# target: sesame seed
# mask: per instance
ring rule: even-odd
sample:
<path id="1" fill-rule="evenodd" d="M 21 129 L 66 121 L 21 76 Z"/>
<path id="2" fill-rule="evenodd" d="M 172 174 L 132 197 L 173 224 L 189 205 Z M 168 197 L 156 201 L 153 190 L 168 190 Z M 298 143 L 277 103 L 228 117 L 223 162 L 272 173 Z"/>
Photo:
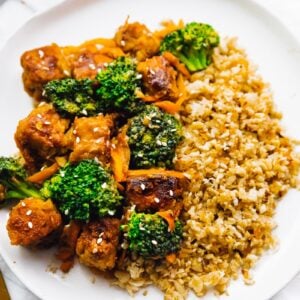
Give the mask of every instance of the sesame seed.
<path id="1" fill-rule="evenodd" d="M 37 117 L 41 119 L 42 117 L 42 115 L 41 114 L 37 114 Z"/>
<path id="2" fill-rule="evenodd" d="M 93 127 L 93 132 L 99 132 L 100 128 L 98 127 L 94 128 Z"/>
<path id="3" fill-rule="evenodd" d="M 27 224 L 30 229 L 34 228 L 33 227 L 33 226 L 32 222 L 28 222 L 28 224 Z"/>
<path id="4" fill-rule="evenodd" d="M 162 147 L 163 146 L 167 146 L 167 143 L 165 142 L 161 142 Z"/>
<path id="5" fill-rule="evenodd" d="M 108 210 L 108 214 L 112 216 L 115 214 L 115 210 Z"/>
<path id="6" fill-rule="evenodd" d="M 84 109 L 80 112 L 84 115 L 87 115 L 88 114 L 86 110 L 87 109 Z"/>
<path id="7" fill-rule="evenodd" d="M 32 210 L 28 210 L 26 213 L 27 216 L 30 216 L 32 214 Z"/>
<path id="8" fill-rule="evenodd" d="M 139 157 L 143 157 L 143 153 L 138 153 L 137 156 Z"/>
<path id="9" fill-rule="evenodd" d="M 114 144 L 113 144 L 110 146 L 114 149 L 116 149 L 116 145 Z"/>
<path id="10" fill-rule="evenodd" d="M 121 40 L 120 43 L 121 46 L 125 46 L 126 44 L 127 43 L 123 40 Z"/>
<path id="11" fill-rule="evenodd" d="M 80 137 L 76 137 L 76 143 L 79 143 L 80 141 Z"/>
<path id="12" fill-rule="evenodd" d="M 102 138 L 100 138 L 96 140 L 96 144 L 98 144 L 102 143 L 103 139 L 102 141 Z"/>
<path id="13" fill-rule="evenodd" d="M 146 187 L 145 184 L 142 183 L 140 186 L 142 190 L 145 190 Z"/>
<path id="14" fill-rule="evenodd" d="M 169 192 L 170 196 L 173 196 L 174 194 L 174 193 L 171 189 Z"/>
<path id="15" fill-rule="evenodd" d="M 46 91 L 44 89 L 42 92 L 42 93 L 43 98 L 46 94 Z M 40 105 L 39 104 L 39 106 L 40 106 Z"/>
<path id="16" fill-rule="evenodd" d="M 50 125 L 52 123 L 49 121 L 45 121 L 44 124 L 46 125 Z"/>
<path id="17" fill-rule="evenodd" d="M 92 253 L 94 254 L 98 252 L 98 249 L 97 248 L 93 248 Z"/>
<path id="18" fill-rule="evenodd" d="M 156 197 L 155 196 L 154 201 L 157 203 L 161 202 L 160 201 L 160 199 Z"/>
<path id="19" fill-rule="evenodd" d="M 105 67 L 109 66 L 107 65 L 109 64 L 105 62 L 103 65 Z"/>
<path id="20" fill-rule="evenodd" d="M 95 64 L 91 64 L 93 63 L 89 64 L 89 68 L 93 70 L 97 69 L 96 68 Z"/>
<path id="21" fill-rule="evenodd" d="M 153 240 L 150 242 L 154 245 L 157 245 L 159 243 L 155 240 Z"/>
<path id="22" fill-rule="evenodd" d="M 104 232 L 102 232 L 99 234 L 99 238 L 103 236 L 104 234 Z"/>
<path id="23" fill-rule="evenodd" d="M 141 79 L 142 78 L 142 74 L 137 74 L 136 77 L 137 79 Z"/>
<path id="24" fill-rule="evenodd" d="M 105 182 L 100 186 L 105 189 L 106 187 L 107 189 L 107 185 L 108 186 L 106 182 Z"/>
<path id="25" fill-rule="evenodd" d="M 75 136 L 77 133 L 77 132 L 74 128 L 73 133 Z"/>
<path id="26" fill-rule="evenodd" d="M 159 140 L 158 141 L 157 139 L 156 144 L 160 146 L 162 145 L 162 142 Z"/>
<path id="27" fill-rule="evenodd" d="M 42 58 L 44 57 L 44 52 L 42 50 L 38 50 L 39 57 Z"/>
<path id="28" fill-rule="evenodd" d="M 98 245 L 102 243 L 103 239 L 102 238 L 98 238 L 97 241 L 97 243 Z"/>
<path id="29" fill-rule="evenodd" d="M 70 72 L 66 70 L 63 71 L 63 72 L 66 76 L 70 76 Z"/>
<path id="30" fill-rule="evenodd" d="M 153 69 L 149 69 L 150 72 L 153 76 L 155 73 L 155 71 Z"/>
<path id="31" fill-rule="evenodd" d="M 97 50 L 101 50 L 103 47 L 103 45 L 99 44 L 94 45 L 96 46 Z"/>
<path id="32" fill-rule="evenodd" d="M 24 208 L 26 206 L 25 202 L 22 201 L 21 204 Z"/>
<path id="33" fill-rule="evenodd" d="M 69 210 L 67 208 L 64 212 L 65 215 L 68 215 L 69 214 Z"/>

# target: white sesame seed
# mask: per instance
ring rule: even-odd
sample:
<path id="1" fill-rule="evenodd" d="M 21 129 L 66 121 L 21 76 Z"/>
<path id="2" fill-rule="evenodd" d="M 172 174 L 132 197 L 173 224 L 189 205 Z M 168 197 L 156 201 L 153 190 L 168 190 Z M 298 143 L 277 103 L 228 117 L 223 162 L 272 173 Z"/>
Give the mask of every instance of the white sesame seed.
<path id="1" fill-rule="evenodd" d="M 105 62 L 103 65 L 105 67 L 109 66 L 107 65 L 109 64 Z"/>
<path id="2" fill-rule="evenodd" d="M 46 94 L 46 91 L 44 89 L 42 92 L 42 93 L 43 98 Z M 39 104 L 39 106 L 40 106 L 40 105 Z"/>
<path id="3" fill-rule="evenodd" d="M 116 145 L 114 144 L 113 144 L 110 146 L 114 149 L 116 149 Z"/>
<path id="4" fill-rule="evenodd" d="M 98 252 L 98 249 L 97 248 L 93 248 L 92 253 L 94 254 Z"/>
<path id="5" fill-rule="evenodd" d="M 159 140 L 158 141 L 157 139 L 156 144 L 160 146 L 162 145 L 162 142 Z"/>
<path id="6" fill-rule="evenodd" d="M 155 196 L 154 201 L 157 203 L 161 202 L 160 201 L 160 199 L 156 197 Z"/>
<path id="7" fill-rule="evenodd" d="M 126 44 L 127 43 L 123 40 L 121 40 L 120 43 L 121 46 L 125 46 Z"/>
<path id="8" fill-rule="evenodd" d="M 112 216 L 115 214 L 115 210 L 108 210 L 108 214 Z"/>
<path id="9" fill-rule="evenodd" d="M 37 114 L 37 117 L 41 119 L 42 117 L 42 115 L 41 114 Z"/>
<path id="10" fill-rule="evenodd" d="M 142 74 L 137 74 L 136 77 L 137 79 L 141 79 L 142 78 Z"/>
<path id="11" fill-rule="evenodd" d="M 93 63 L 89 64 L 89 68 L 93 70 L 97 69 L 96 68 L 95 64 L 91 64 Z"/>
<path id="12" fill-rule="evenodd" d="M 162 147 L 163 146 L 167 146 L 167 143 L 165 142 L 161 142 Z"/>
<path id="13" fill-rule="evenodd" d="M 104 234 L 104 232 L 102 232 L 99 234 L 99 238 L 103 236 Z"/>
<path id="14" fill-rule="evenodd" d="M 32 214 L 32 210 L 28 210 L 26 213 L 27 216 L 30 216 Z"/>
<path id="15" fill-rule="evenodd" d="M 69 210 L 67 208 L 64 212 L 65 215 L 68 215 L 69 214 Z"/>
<path id="16" fill-rule="evenodd" d="M 47 103 L 43 101 L 39 103 L 38 107 L 40 107 L 46 104 Z"/>
<path id="17" fill-rule="evenodd" d="M 66 76 L 70 76 L 70 72 L 68 70 L 64 70 L 63 72 Z"/>
<path id="18" fill-rule="evenodd" d="M 155 71 L 153 69 L 149 69 L 150 72 L 153 76 L 155 73 Z"/>
<path id="19" fill-rule="evenodd" d="M 44 52 L 42 50 L 38 50 L 39 57 L 42 58 L 44 57 Z"/>
<path id="20" fill-rule="evenodd" d="M 21 204 L 24 208 L 26 206 L 25 202 L 22 201 Z"/>
<path id="21" fill-rule="evenodd" d="M 96 144 L 98 144 L 102 143 L 103 139 L 101 138 L 100 138 L 96 140 Z"/>
<path id="22" fill-rule="evenodd" d="M 85 110 L 87 109 L 84 109 L 80 112 L 84 115 L 88 115 L 87 111 Z"/>
<path id="23" fill-rule="evenodd" d="M 108 186 L 106 182 L 105 182 L 100 186 L 105 189 L 106 187 L 107 189 L 107 185 Z"/>
<path id="24" fill-rule="evenodd" d="M 157 245 L 158 244 L 156 240 L 152 240 L 151 242 L 153 245 Z"/>
<path id="25" fill-rule="evenodd" d="M 45 121 L 44 124 L 46 125 L 50 125 L 52 123 L 49 121 Z"/>
<path id="26" fill-rule="evenodd" d="M 98 245 L 102 243 L 103 239 L 102 238 L 98 238 L 97 241 L 97 243 Z"/>
<path id="27" fill-rule="evenodd" d="M 239 201 L 236 197 L 233 201 L 234 206 L 237 206 L 239 202 Z"/>
<path id="28" fill-rule="evenodd" d="M 94 45 L 96 46 L 97 50 L 101 50 L 103 47 L 103 45 L 99 44 Z"/>
<path id="29" fill-rule="evenodd" d="M 73 133 L 75 136 L 77 133 L 77 132 L 74 128 Z"/>
<path id="30" fill-rule="evenodd" d="M 173 196 L 174 194 L 174 193 L 171 189 L 169 192 L 170 196 Z"/>
<path id="31" fill-rule="evenodd" d="M 143 157 L 143 153 L 138 153 L 137 156 L 139 157 Z"/>
<path id="32" fill-rule="evenodd" d="M 80 137 L 76 137 L 76 143 L 79 143 L 80 141 Z"/>
<path id="33" fill-rule="evenodd" d="M 145 190 L 146 186 L 145 188 L 145 184 L 142 183 L 140 186 L 142 190 Z"/>
<path id="34" fill-rule="evenodd" d="M 99 132 L 100 128 L 98 127 L 94 128 L 93 127 L 93 132 Z"/>
<path id="35" fill-rule="evenodd" d="M 27 224 L 30 229 L 34 228 L 33 227 L 33 226 L 32 222 L 28 222 L 28 224 Z"/>

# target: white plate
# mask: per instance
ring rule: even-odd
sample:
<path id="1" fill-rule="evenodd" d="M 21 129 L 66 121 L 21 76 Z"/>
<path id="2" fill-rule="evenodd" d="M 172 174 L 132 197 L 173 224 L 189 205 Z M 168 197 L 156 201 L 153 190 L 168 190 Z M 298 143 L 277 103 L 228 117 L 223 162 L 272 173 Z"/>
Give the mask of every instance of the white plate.
<path id="1" fill-rule="evenodd" d="M 13 136 L 18 120 L 26 116 L 31 108 L 30 99 L 23 90 L 21 79 L 20 56 L 25 50 L 54 42 L 61 45 L 76 44 L 98 36 L 111 37 L 119 25 L 130 15 L 130 21 L 140 21 L 154 29 L 161 20 L 168 19 L 191 21 L 200 21 L 210 23 L 223 35 L 238 36 L 241 45 L 246 48 L 252 60 L 258 64 L 260 72 L 267 81 L 271 82 L 277 106 L 284 114 L 283 122 L 290 135 L 300 139 L 300 120 L 299 116 L 300 106 L 300 48 L 295 40 L 277 19 L 257 5 L 245 0 L 175 0 L 171 1 L 163 0 L 73 0 L 63 4 L 34 18 L 13 36 L 1 52 L 0 59 L 1 70 L 0 75 L 0 155 L 9 155 L 16 151 Z M 29 289 L 42 299 L 69 299 L 78 300 L 87 299 L 91 300 L 102 299 L 131 299 L 124 291 L 110 286 L 107 281 L 98 276 L 95 283 L 90 282 L 94 275 L 87 269 L 78 264 L 69 274 L 64 276 L 59 271 L 55 274 L 45 271 L 53 256 L 51 252 L 34 252 L 18 247 L 11 247 L 5 228 L 8 210 L 0 210 L 0 252 L 10 267 Z M 276 217 L 279 226 L 275 232 L 280 240 L 280 249 L 275 253 L 266 254 L 259 262 L 254 271 L 256 285 L 246 286 L 240 281 L 233 282 L 229 289 L 229 296 L 224 296 L 225 300 L 236 299 L 268 299 L 283 287 L 296 273 L 300 268 L 300 217 L 300 192 L 290 191 L 279 204 Z M 151 287 L 147 297 L 138 294 L 137 299 L 163 299 L 162 293 Z M 194 294 L 189 299 L 195 299 Z M 207 299 L 215 297 L 210 295 Z"/>

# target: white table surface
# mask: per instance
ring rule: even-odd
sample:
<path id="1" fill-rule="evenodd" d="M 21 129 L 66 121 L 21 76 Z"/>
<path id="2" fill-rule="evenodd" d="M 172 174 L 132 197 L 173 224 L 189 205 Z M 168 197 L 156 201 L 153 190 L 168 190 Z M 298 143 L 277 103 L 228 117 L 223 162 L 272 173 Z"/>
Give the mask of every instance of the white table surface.
<path id="1" fill-rule="evenodd" d="M 4 45 L 5 41 L 20 27 L 35 14 L 59 3 L 64 1 L 62 0 L 7 0 L 2 4 L 3 0 L 0 0 L 0 48 Z M 279 18 L 298 39 L 300 42 L 300 0 L 252 0 L 258 2 L 266 8 L 273 14 Z M 0 269 L 3 274 L 9 290 L 12 300 L 38 300 L 38 298 L 28 291 L 20 281 L 13 274 L 0 256 Z M 272 300 L 296 300 L 300 299 L 300 272 L 285 288 L 272 298 Z"/>

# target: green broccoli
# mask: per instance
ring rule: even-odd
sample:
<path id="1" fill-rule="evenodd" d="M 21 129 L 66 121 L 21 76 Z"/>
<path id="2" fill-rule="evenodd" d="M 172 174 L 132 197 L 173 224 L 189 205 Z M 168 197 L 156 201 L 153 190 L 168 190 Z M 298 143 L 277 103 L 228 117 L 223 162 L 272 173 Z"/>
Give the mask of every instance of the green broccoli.
<path id="1" fill-rule="evenodd" d="M 96 78 L 99 82 L 99 87 L 96 91 L 99 97 L 99 104 L 103 112 L 123 112 L 133 114 L 140 110 L 145 105 L 143 101 L 139 100 L 136 95 L 136 91 L 140 89 L 142 81 L 141 80 L 142 76 L 136 72 L 136 64 L 133 59 L 126 57 L 120 57 L 108 65 L 106 69 L 99 72 Z"/>
<path id="2" fill-rule="evenodd" d="M 29 197 L 41 198 L 41 195 L 39 191 L 35 186 L 28 182 L 26 182 L 27 172 L 18 160 L 14 158 L 10 157 L 0 157 L 0 186 L 2 186 L 2 192 L 0 198 L 1 203 L 6 200 L 15 199 L 23 199 Z"/>
<path id="3" fill-rule="evenodd" d="M 137 115 L 130 120 L 128 130 L 127 129 L 128 142 L 131 154 L 130 163 L 131 168 L 136 169 L 140 168 L 163 167 L 169 168 L 172 167 L 175 154 L 176 147 L 182 139 L 182 127 L 179 121 L 172 115 L 160 111 L 157 107 L 151 105 L 147 105 L 143 112 Z"/>
<path id="4" fill-rule="evenodd" d="M 88 160 L 83 160 L 76 164 L 68 164 L 59 170 L 61 171 L 45 182 L 41 191 L 45 198 L 50 198 L 55 201 L 59 209 L 66 218 L 66 219 L 87 221 L 94 217 L 102 217 L 108 215 L 115 215 L 117 210 L 121 203 L 122 198 L 119 194 L 114 181 L 108 172 L 95 160 L 87 159 Z"/>
<path id="5" fill-rule="evenodd" d="M 85 79 L 79 80 L 68 78 L 69 79 L 55 80 L 51 81 L 46 84 L 44 90 L 43 94 L 47 101 L 51 102 L 56 107 L 57 111 L 66 116 L 89 116 L 96 115 L 99 111 L 99 107 L 98 103 L 94 99 L 95 97 L 93 87 L 93 82 L 89 79 Z"/>
<path id="6" fill-rule="evenodd" d="M 212 53 L 214 47 L 218 46 L 220 39 L 218 34 L 213 27 L 207 24 L 193 22 L 188 24 L 183 28 L 172 32 L 165 37 L 162 41 L 160 47 L 161 52 L 169 51 L 177 57 L 178 57 L 181 62 L 185 64 L 188 69 L 192 72 L 198 71 L 206 68 L 211 62 Z"/>
<path id="7" fill-rule="evenodd" d="M 182 239 L 183 231 L 182 225 L 180 221 L 176 221 L 174 230 L 170 232 L 168 223 L 161 217 L 157 214 L 133 213 L 130 218 L 128 224 L 121 226 L 121 230 L 126 232 L 128 241 L 129 250 L 142 256 L 148 258 L 162 258 L 171 253 L 173 253 L 179 250 Z"/>

